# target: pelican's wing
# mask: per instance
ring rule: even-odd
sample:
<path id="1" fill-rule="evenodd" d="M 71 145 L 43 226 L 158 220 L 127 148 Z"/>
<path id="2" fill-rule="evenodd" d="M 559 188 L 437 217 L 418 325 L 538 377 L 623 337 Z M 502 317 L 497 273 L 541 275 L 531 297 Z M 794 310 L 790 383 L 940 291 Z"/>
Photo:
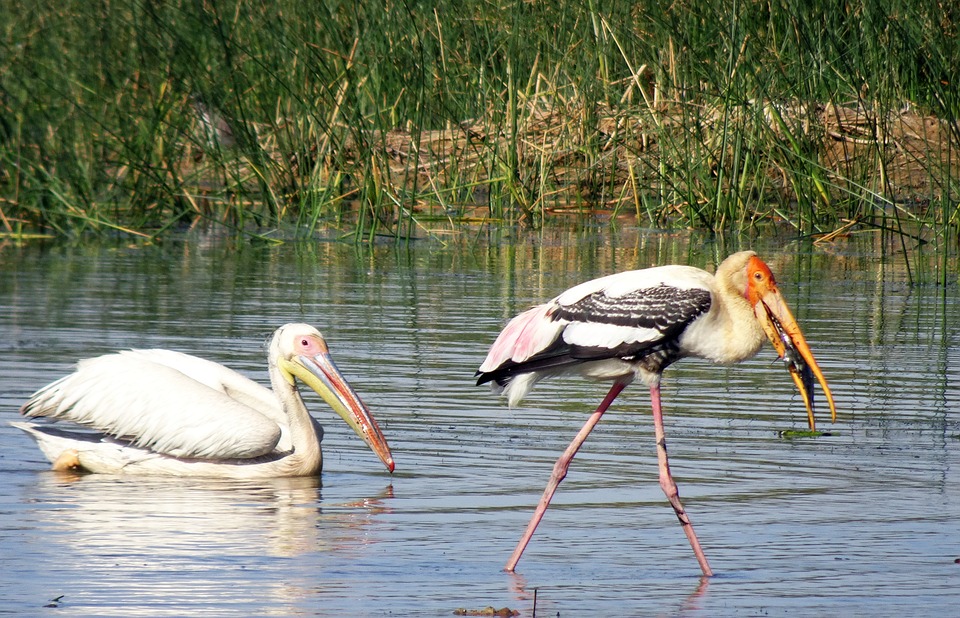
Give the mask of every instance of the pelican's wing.
<path id="1" fill-rule="evenodd" d="M 76 372 L 45 387 L 33 395 L 20 410 L 27 417 L 43 417 L 77 423 L 143 448 L 175 457 L 205 459 L 246 459 L 268 454 L 273 451 L 281 435 L 280 426 L 261 412 L 165 363 L 152 361 L 148 356 L 134 354 L 112 354 L 80 362 Z"/>
<path id="2" fill-rule="evenodd" d="M 270 390 L 239 373 L 221 364 L 191 355 L 175 351 L 162 349 L 135 349 L 118 352 L 125 357 L 135 357 L 165 365 L 182 373 L 200 383 L 260 412 L 278 424 L 287 425 L 287 419 L 275 394 Z"/>

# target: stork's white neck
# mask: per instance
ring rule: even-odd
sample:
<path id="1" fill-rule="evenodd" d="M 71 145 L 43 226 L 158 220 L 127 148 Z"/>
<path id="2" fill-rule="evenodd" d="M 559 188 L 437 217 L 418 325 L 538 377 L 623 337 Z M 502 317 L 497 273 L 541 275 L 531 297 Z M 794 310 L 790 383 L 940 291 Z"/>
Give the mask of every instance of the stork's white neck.
<path id="1" fill-rule="evenodd" d="M 681 339 L 681 347 L 690 355 L 725 364 L 737 363 L 753 356 L 759 351 L 766 336 L 756 318 L 753 310 L 746 298 L 747 280 L 746 265 L 754 252 L 740 252 L 729 257 L 720 264 L 711 284 L 713 300 L 710 310 L 687 329 Z"/>

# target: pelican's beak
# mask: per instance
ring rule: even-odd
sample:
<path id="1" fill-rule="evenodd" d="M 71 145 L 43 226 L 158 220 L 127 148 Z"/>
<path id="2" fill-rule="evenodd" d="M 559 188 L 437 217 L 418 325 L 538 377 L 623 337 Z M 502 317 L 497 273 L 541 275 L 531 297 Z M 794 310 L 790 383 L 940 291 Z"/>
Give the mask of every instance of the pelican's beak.
<path id="1" fill-rule="evenodd" d="M 380 459 L 392 474 L 395 466 L 387 441 L 370 411 L 340 372 L 328 353 L 321 353 L 313 356 L 298 356 L 289 361 L 281 360 L 286 371 L 295 376 L 321 396 L 367 444 Z"/>
<path id="2" fill-rule="evenodd" d="M 779 291 L 771 271 L 763 261 L 755 256 L 750 259 L 747 270 L 748 279 L 747 298 L 753 307 L 755 315 L 779 356 L 786 364 L 794 381 L 804 400 L 807 409 L 809 426 L 811 431 L 815 430 L 813 387 L 813 375 L 817 378 L 824 392 L 831 410 L 832 421 L 836 422 L 836 412 L 834 400 L 828 385 L 796 321 Z"/>

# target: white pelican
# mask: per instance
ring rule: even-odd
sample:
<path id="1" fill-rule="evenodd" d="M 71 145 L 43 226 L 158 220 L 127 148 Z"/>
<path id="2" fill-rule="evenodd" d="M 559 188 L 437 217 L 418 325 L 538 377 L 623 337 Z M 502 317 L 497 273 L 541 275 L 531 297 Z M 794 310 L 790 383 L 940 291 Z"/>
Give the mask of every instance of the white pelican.
<path id="1" fill-rule="evenodd" d="M 31 436 L 56 469 L 74 468 L 96 473 L 223 477 L 243 479 L 318 475 L 322 467 L 321 439 L 324 431 L 307 411 L 296 384 L 297 378 L 318 393 L 372 449 L 392 473 L 395 467 L 387 442 L 369 410 L 335 366 L 322 335 L 308 324 L 285 324 L 274 333 L 268 355 L 272 391 L 219 364 L 182 353 L 165 350 L 131 350 L 80 361 L 76 372 L 52 383 L 35 393 L 21 408 L 22 415 L 76 423 L 81 429 L 62 429 L 51 423 L 12 422 Z"/>
<path id="2" fill-rule="evenodd" d="M 615 398 L 629 384 L 638 378 L 650 388 L 658 456 L 660 483 L 685 532 L 705 576 L 713 575 L 679 497 L 678 489 L 670 473 L 666 449 L 659 384 L 665 367 L 689 355 L 722 364 L 734 364 L 756 355 L 766 335 L 788 367 L 806 403 L 810 428 L 814 429 L 812 382 L 815 373 L 826 395 L 834 421 L 837 416 L 832 395 L 800 329 L 780 293 L 769 267 L 751 251 L 733 254 L 721 263 L 715 275 L 689 266 L 667 266 L 624 272 L 585 282 L 513 318 L 497 338 L 477 373 L 479 384 L 490 382 L 507 397 L 512 408 L 543 378 L 572 373 L 591 379 L 613 381 L 609 392 L 558 461 L 532 519 L 504 569 L 513 571 L 580 446 Z"/>

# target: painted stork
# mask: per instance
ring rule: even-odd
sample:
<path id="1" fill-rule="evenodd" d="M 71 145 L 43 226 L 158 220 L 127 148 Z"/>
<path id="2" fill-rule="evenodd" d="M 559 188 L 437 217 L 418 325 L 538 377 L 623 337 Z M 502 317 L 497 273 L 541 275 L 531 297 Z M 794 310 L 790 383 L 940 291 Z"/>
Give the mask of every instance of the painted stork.
<path id="1" fill-rule="evenodd" d="M 815 428 L 812 391 L 813 375 L 820 381 L 835 421 L 836 415 L 833 397 L 801 331 L 779 291 L 770 268 L 752 251 L 733 254 L 721 263 L 714 275 L 695 267 L 672 265 L 618 273 L 579 284 L 544 304 L 532 308 L 513 318 L 499 335 L 479 369 L 477 384 L 490 383 L 507 398 L 512 408 L 541 380 L 548 377 L 573 373 L 595 380 L 613 381 L 610 390 L 555 465 L 548 484 L 530 522 L 504 569 L 512 573 L 579 448 L 618 394 L 638 377 L 650 390 L 658 456 L 660 484 L 678 518 L 705 576 L 713 574 L 683 506 L 669 468 L 661 405 L 660 386 L 661 374 L 670 364 L 685 357 L 700 357 L 723 365 L 747 360 L 760 350 L 765 334 L 787 366 L 805 402 L 811 431 Z"/>
<path id="2" fill-rule="evenodd" d="M 57 469 L 79 469 L 94 473 L 221 477 L 244 479 L 316 475 L 322 468 L 322 428 L 307 411 L 296 384 L 297 379 L 317 392 L 372 449 L 392 473 L 395 465 L 387 442 L 371 413 L 338 370 L 319 331 L 307 324 L 286 324 L 275 332 L 267 352 L 272 391 L 221 365 L 194 356 L 166 350 L 130 350 L 81 361 L 75 372 L 40 389 L 21 408 L 22 415 L 75 423 L 78 429 L 61 429 L 54 423 L 17 422 L 12 424 L 28 433 Z"/>

